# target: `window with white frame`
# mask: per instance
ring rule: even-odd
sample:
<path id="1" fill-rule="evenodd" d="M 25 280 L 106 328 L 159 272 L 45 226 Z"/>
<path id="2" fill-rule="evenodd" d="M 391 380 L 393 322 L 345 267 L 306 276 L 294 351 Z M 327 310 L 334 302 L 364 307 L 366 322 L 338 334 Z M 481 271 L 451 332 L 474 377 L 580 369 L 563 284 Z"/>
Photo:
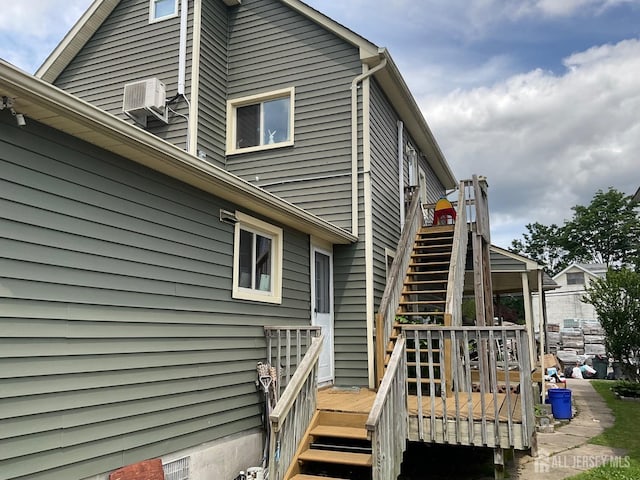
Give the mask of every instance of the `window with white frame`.
<path id="1" fill-rule="evenodd" d="M 227 107 L 227 154 L 238 153 L 293 145 L 294 133 L 294 87 L 267 93 L 229 100 Z"/>
<path id="2" fill-rule="evenodd" d="M 154 22 L 174 17 L 178 15 L 178 0 L 150 0 L 150 10 L 149 21 Z"/>
<path id="3" fill-rule="evenodd" d="M 282 295 L 282 262 L 283 234 L 282 229 L 237 211 L 236 214 L 237 222 L 235 226 L 233 284 L 233 298 L 272 303 L 281 303 Z"/>

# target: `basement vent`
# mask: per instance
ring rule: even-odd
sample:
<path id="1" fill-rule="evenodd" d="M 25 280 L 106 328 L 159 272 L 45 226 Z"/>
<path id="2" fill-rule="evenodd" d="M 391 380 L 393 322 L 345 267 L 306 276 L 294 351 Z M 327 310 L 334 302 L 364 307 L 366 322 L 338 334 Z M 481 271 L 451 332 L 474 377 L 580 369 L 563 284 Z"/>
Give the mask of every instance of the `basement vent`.
<path id="1" fill-rule="evenodd" d="M 189 480 L 190 457 L 186 457 L 173 461 L 163 465 L 165 480 Z"/>
<path id="2" fill-rule="evenodd" d="M 141 126 L 146 127 L 148 117 L 152 116 L 166 123 L 167 119 L 166 94 L 165 86 L 158 78 L 151 78 L 143 80 L 129 83 L 124 85 L 123 104 L 122 111 Z"/>

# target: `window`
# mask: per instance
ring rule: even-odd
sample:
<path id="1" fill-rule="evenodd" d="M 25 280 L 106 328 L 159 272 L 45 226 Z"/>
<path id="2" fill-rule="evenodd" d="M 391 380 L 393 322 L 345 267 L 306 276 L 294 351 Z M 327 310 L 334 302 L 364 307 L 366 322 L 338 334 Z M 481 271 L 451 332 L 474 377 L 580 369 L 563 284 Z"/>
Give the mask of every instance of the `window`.
<path id="1" fill-rule="evenodd" d="M 157 21 L 166 19 L 174 17 L 178 15 L 178 0 L 150 0 L 150 15 L 149 19 L 150 23 Z"/>
<path id="2" fill-rule="evenodd" d="M 240 212 L 236 212 L 237 222 L 235 226 L 233 284 L 233 298 L 273 303 L 281 303 L 282 293 L 282 229 L 246 215 Z"/>
<path id="3" fill-rule="evenodd" d="M 228 102 L 227 115 L 227 153 L 232 154 L 293 145 L 294 131 L 294 89 L 290 88 L 262 95 L 258 95 L 231 100 Z"/>
<path id="4" fill-rule="evenodd" d="M 576 272 L 574 273 L 567 273 L 567 285 L 581 285 L 585 284 L 584 272 Z"/>

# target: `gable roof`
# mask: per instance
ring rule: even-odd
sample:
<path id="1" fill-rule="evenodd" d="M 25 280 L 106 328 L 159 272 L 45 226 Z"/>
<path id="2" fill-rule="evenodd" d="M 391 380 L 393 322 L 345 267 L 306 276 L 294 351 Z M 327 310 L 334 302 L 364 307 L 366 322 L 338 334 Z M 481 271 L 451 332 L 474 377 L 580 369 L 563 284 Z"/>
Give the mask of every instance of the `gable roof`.
<path id="1" fill-rule="evenodd" d="M 562 275 L 567 273 L 570 269 L 574 269 L 576 268 L 582 271 L 592 277 L 597 278 L 601 276 L 606 273 L 607 269 L 606 265 L 602 264 L 591 264 L 573 263 L 552 277 L 554 280 L 558 278 Z"/>
<path id="2" fill-rule="evenodd" d="M 528 278 L 529 287 L 532 292 L 538 292 L 538 272 L 542 270 L 542 289 L 545 291 L 552 290 L 560 287 L 544 270 L 543 266 L 529 258 L 494 245 L 490 245 L 490 250 L 491 272 L 492 276 L 494 293 L 513 293 L 522 291 L 522 273 L 526 274 Z"/>
<path id="3" fill-rule="evenodd" d="M 184 182 L 248 210 L 259 214 L 290 227 L 336 244 L 348 244 L 358 240 L 350 233 L 220 168 L 206 162 L 144 130 L 130 124 L 72 95 L 5 62 L 0 59 L 0 95 L 15 98 L 14 107 L 16 111 L 34 120 Z"/>
<path id="4" fill-rule="evenodd" d="M 362 62 L 370 67 L 374 67 L 386 60 L 386 67 L 374 72 L 374 77 L 378 82 L 420 150 L 425 154 L 438 178 L 447 190 L 457 188 L 458 182 L 435 139 L 420 109 L 387 49 L 379 47 L 347 28 L 299 0 L 279 0 L 279 1 L 357 48 Z M 52 83 L 80 51 L 121 0 L 95 0 L 92 4 L 62 40 L 34 75 L 48 82 Z"/>
<path id="5" fill-rule="evenodd" d="M 640 202 L 640 186 L 634 195 L 633 198 L 634 201 L 636 201 Z"/>

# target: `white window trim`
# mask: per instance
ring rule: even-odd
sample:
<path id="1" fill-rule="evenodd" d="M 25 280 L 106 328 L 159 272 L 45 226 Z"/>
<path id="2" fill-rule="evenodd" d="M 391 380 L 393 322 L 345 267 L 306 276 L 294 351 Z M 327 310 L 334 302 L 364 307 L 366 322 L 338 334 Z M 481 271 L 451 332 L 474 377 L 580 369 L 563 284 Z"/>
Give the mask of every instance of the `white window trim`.
<path id="1" fill-rule="evenodd" d="M 277 148 L 288 147 L 294 145 L 295 91 L 295 87 L 291 87 L 270 92 L 232 99 L 227 101 L 227 125 L 226 154 L 228 155 L 273 149 Z M 285 98 L 290 97 L 289 128 L 289 140 L 285 142 L 281 142 L 273 144 L 259 145 L 240 149 L 236 148 L 236 109 L 240 107 L 278 98 Z"/>
<path id="2" fill-rule="evenodd" d="M 283 230 L 280 228 L 240 212 L 236 211 L 235 214 L 237 221 L 235 225 L 234 238 L 233 279 L 233 283 L 232 298 L 269 303 L 280 304 L 282 300 L 283 247 Z M 272 277 L 271 291 L 267 292 L 245 288 L 239 286 L 239 256 L 240 234 L 241 229 L 243 229 L 267 236 L 272 239 L 272 263 L 271 267 Z"/>
<path id="3" fill-rule="evenodd" d="M 155 4 L 157 0 L 149 0 L 149 23 L 155 23 L 169 19 L 177 17 L 179 14 L 179 6 L 178 4 L 179 0 L 174 0 L 174 13 L 172 14 L 156 18 L 154 16 L 155 8 Z"/>

